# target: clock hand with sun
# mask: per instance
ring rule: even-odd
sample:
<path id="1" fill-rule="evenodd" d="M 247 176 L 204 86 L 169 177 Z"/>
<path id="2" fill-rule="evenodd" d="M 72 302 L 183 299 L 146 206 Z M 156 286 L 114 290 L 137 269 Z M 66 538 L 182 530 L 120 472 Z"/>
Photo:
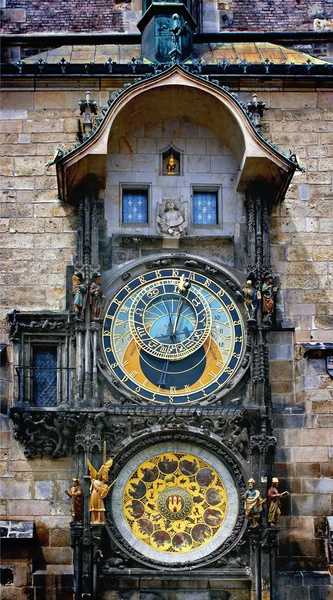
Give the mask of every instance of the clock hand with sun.
<path id="1" fill-rule="evenodd" d="M 178 286 L 180 297 L 178 303 L 175 320 L 172 332 L 170 336 L 169 336 L 172 342 L 175 343 L 177 332 L 177 327 L 182 308 L 185 300 L 186 295 L 189 290 L 191 286 L 190 281 L 186 279 L 184 275 L 182 275 L 179 282 Z M 166 382 L 166 378 L 168 370 L 169 364 L 169 359 L 166 359 L 163 366 L 159 379 L 157 383 L 161 386 L 165 386 Z M 171 324 L 171 316 L 169 311 L 168 311 L 170 322 Z"/>

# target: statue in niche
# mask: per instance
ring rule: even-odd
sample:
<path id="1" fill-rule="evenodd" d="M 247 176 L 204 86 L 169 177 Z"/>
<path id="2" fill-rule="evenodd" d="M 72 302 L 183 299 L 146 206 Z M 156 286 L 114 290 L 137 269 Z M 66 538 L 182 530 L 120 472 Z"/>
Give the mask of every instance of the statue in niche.
<path id="1" fill-rule="evenodd" d="M 269 525 L 273 525 L 274 526 L 278 524 L 281 514 L 281 498 L 289 495 L 288 490 L 281 493 L 278 491 L 279 481 L 277 477 L 273 477 L 271 486 L 268 490 L 268 496 L 267 494 L 268 502 L 268 521 Z"/>
<path id="2" fill-rule="evenodd" d="M 105 525 L 105 514 L 104 499 L 115 482 L 115 480 L 108 486 L 108 473 L 113 463 L 113 459 L 110 459 L 101 466 L 98 472 L 96 470 L 88 459 L 87 462 L 89 470 L 91 482 L 90 489 L 90 500 L 89 504 L 90 518 L 91 525 Z"/>
<path id="3" fill-rule="evenodd" d="M 251 528 L 255 528 L 259 526 L 259 522 L 260 516 L 262 509 L 262 505 L 266 500 L 261 498 L 259 490 L 254 489 L 255 481 L 252 477 L 248 481 L 248 489 L 245 494 L 242 498 L 246 501 L 244 503 L 245 517 L 249 522 Z"/>
<path id="4" fill-rule="evenodd" d="M 244 305 L 247 315 L 247 321 L 255 321 L 255 317 L 258 303 L 258 301 L 261 297 L 260 291 L 257 291 L 253 284 L 252 280 L 248 279 L 245 286 L 242 289 L 243 296 L 244 300 Z"/>
<path id="5" fill-rule="evenodd" d="M 93 282 L 91 283 L 89 292 L 91 313 L 91 320 L 99 320 L 101 316 L 102 308 L 102 303 L 105 296 L 104 296 L 102 288 L 101 276 L 98 272 L 93 278 Z"/>
<path id="6" fill-rule="evenodd" d="M 173 60 L 181 57 L 182 47 L 181 40 L 183 36 L 185 36 L 188 30 L 187 22 L 182 23 L 182 20 L 179 14 L 175 13 L 172 16 L 172 26 L 168 28 L 165 24 L 162 28 L 169 31 L 172 35 L 172 49 L 169 54 Z"/>
<path id="7" fill-rule="evenodd" d="M 170 156 L 168 159 L 166 164 L 167 168 L 167 173 L 170 175 L 174 175 L 178 164 L 178 162 L 175 158 L 172 152 Z"/>
<path id="8" fill-rule="evenodd" d="M 184 234 L 188 224 L 188 202 L 184 202 L 180 203 L 179 201 L 173 199 L 169 199 L 157 204 L 157 224 L 162 234 L 174 237 L 179 237 Z"/>
<path id="9" fill-rule="evenodd" d="M 271 322 L 271 316 L 273 315 L 275 307 L 275 297 L 277 292 L 280 287 L 280 284 L 276 286 L 273 285 L 274 279 L 272 273 L 267 273 L 264 278 L 264 282 L 262 286 L 262 309 L 265 321 Z"/>
<path id="10" fill-rule="evenodd" d="M 83 522 L 83 515 L 84 499 L 82 487 L 80 486 L 80 482 L 78 478 L 73 478 L 72 481 L 73 484 L 69 491 L 65 489 L 65 493 L 71 498 L 72 503 L 71 507 L 72 521 L 73 523 L 82 524 Z"/>
<path id="11" fill-rule="evenodd" d="M 81 319 L 84 313 L 86 297 L 85 298 L 87 287 L 83 283 L 83 278 L 81 273 L 77 272 L 72 276 L 72 289 L 71 293 L 73 297 L 73 308 L 77 318 Z"/>

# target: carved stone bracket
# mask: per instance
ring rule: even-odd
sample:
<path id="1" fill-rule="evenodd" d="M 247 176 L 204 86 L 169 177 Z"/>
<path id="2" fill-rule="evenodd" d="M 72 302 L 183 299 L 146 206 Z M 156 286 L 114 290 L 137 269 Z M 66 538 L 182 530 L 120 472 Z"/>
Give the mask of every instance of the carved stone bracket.
<path id="1" fill-rule="evenodd" d="M 250 454 L 257 452 L 261 454 L 270 450 L 276 451 L 275 450 L 277 444 L 277 440 L 274 436 L 264 435 L 255 435 L 250 437 Z"/>
<path id="2" fill-rule="evenodd" d="M 108 410 L 69 410 L 25 408 L 14 407 L 9 411 L 12 420 L 14 437 L 25 447 L 25 455 L 29 458 L 40 456 L 49 456 L 53 458 L 59 458 L 75 452 L 101 452 L 104 439 L 110 449 L 127 444 L 129 437 L 133 440 L 142 435 L 157 428 L 164 432 L 176 430 L 191 431 L 195 428 L 201 434 L 209 437 L 216 436 L 236 455 L 248 461 L 250 448 L 254 449 L 264 444 L 259 435 L 250 437 L 253 425 L 249 415 L 240 409 L 234 408 L 232 416 L 228 415 L 228 410 L 214 409 L 179 409 L 179 415 L 174 408 L 161 408 L 154 413 L 147 407 L 121 407 L 110 406 Z"/>
<path id="3" fill-rule="evenodd" d="M 30 458 L 38 456 L 49 456 L 52 458 L 59 458 L 67 455 L 71 449 L 75 433 L 83 422 L 83 415 L 77 414 L 72 414 L 64 411 L 38 410 L 25 410 L 16 408 L 12 408 L 10 412 L 10 416 L 13 422 L 13 433 L 16 440 L 22 443 L 25 448 L 25 457 Z"/>

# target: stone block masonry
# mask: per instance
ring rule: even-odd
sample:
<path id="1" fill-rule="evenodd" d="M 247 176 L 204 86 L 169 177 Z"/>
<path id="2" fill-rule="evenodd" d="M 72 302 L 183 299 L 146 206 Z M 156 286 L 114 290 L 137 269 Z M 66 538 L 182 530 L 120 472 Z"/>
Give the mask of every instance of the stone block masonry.
<path id="1" fill-rule="evenodd" d="M 2 13 L 3 31 L 13 33 L 40 32 L 44 31 L 61 32 L 110 32 L 115 33 L 138 32 L 136 25 L 142 14 L 142 4 L 137 0 L 130 2 L 126 0 L 113 0 L 108 3 L 104 0 L 93 0 L 83 6 L 76 0 L 60 0 L 56 9 L 50 0 L 37 1 L 21 0 L 6 0 Z M 264 22 L 266 31 L 308 31 L 319 30 L 330 31 L 332 27 L 333 12 L 330 3 L 320 0 L 314 4 L 309 0 L 299 3 L 288 0 L 273 3 L 269 0 L 254 3 L 249 0 L 220 0 L 216 3 L 205 0 L 203 4 L 203 27 L 205 32 L 232 31 L 261 31 Z M 125 5 L 126 11 L 122 10 Z"/>
<path id="2" fill-rule="evenodd" d="M 6 0 L 6 7 L 1 10 L 3 31 L 7 33 L 45 32 L 76 32 L 115 32 L 122 33 L 124 29 L 122 12 L 118 10 L 114 1 L 95 0 L 84 5 L 76 0 L 65 1 L 61 0 L 56 6 L 49 0 L 36 1 L 22 0 L 18 3 L 14 0 Z"/>

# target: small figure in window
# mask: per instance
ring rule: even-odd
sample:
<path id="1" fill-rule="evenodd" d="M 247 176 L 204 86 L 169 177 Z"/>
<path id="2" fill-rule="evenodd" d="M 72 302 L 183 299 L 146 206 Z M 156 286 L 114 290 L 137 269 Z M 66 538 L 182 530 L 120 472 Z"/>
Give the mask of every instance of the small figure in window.
<path id="1" fill-rule="evenodd" d="M 175 158 L 172 152 L 169 158 L 166 163 L 167 169 L 168 174 L 175 174 L 175 172 L 178 162 Z"/>

